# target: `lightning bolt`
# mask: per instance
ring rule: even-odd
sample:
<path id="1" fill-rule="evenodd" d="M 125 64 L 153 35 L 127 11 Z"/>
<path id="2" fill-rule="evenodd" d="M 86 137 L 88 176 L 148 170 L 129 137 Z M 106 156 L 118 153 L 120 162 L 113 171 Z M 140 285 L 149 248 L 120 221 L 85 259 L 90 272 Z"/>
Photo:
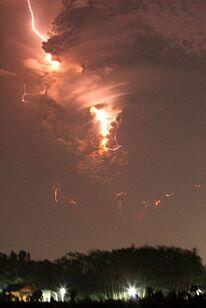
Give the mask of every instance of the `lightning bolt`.
<path id="1" fill-rule="evenodd" d="M 116 151 L 122 147 L 122 145 L 119 145 L 113 148 L 107 147 L 108 150 L 112 151 Z"/>
<path id="2" fill-rule="evenodd" d="M 48 39 L 48 38 L 39 32 L 36 27 L 35 19 L 33 11 L 30 0 L 27 0 L 28 5 L 31 16 L 32 31 L 35 32 L 38 37 L 41 38 L 42 41 L 46 42 Z"/>
<path id="3" fill-rule="evenodd" d="M 28 93 L 26 91 L 26 86 L 24 83 L 24 91 L 22 95 L 21 102 L 23 102 L 24 103 L 26 99 L 26 95 L 28 95 Z"/>
<path id="4" fill-rule="evenodd" d="M 41 33 L 40 33 L 36 27 L 34 12 L 33 11 L 30 0 L 27 0 L 27 2 L 31 17 L 31 21 L 32 31 L 42 40 L 40 41 L 46 42 L 48 41 L 48 37 L 47 37 Z M 52 59 L 52 55 L 49 53 L 45 53 L 44 61 L 50 72 L 56 72 L 60 70 L 60 63 L 58 60 L 54 60 Z M 41 94 L 45 94 L 45 91 L 44 93 Z M 24 97 L 23 98 L 24 100 Z"/>
<path id="5" fill-rule="evenodd" d="M 27 99 L 26 97 L 29 96 L 41 95 L 45 95 L 46 93 L 46 91 L 48 87 L 49 86 L 45 86 L 41 92 L 39 93 L 31 92 L 27 92 L 26 88 L 26 84 L 24 82 L 23 90 L 24 88 L 24 91 L 21 97 L 21 102 L 24 103 L 28 100 Z"/>

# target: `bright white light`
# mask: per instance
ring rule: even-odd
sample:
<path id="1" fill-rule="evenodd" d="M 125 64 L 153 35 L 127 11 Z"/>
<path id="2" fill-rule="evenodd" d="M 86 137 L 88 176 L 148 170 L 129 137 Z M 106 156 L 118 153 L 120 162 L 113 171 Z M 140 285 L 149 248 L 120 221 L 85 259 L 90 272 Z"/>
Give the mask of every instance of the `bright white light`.
<path id="1" fill-rule="evenodd" d="M 63 287 L 62 286 L 59 290 L 61 296 L 61 300 L 64 301 L 64 298 L 66 293 L 66 289 Z"/>
<path id="2" fill-rule="evenodd" d="M 52 59 L 52 55 L 50 53 L 46 53 L 45 58 L 45 60 L 48 65 L 49 70 L 52 72 L 56 72 L 60 70 L 60 66 L 61 64 L 58 60 L 54 60 Z"/>
<path id="3" fill-rule="evenodd" d="M 36 29 L 35 20 L 34 14 L 31 6 L 30 0 L 27 0 L 29 8 L 29 9 L 31 16 L 32 30 L 36 33 L 38 37 L 40 37 L 42 41 L 46 42 L 48 40 L 47 37 L 42 34 Z"/>
<path id="4" fill-rule="evenodd" d="M 196 293 L 198 296 L 202 293 L 201 289 L 197 289 L 196 292 Z"/>
<path id="5" fill-rule="evenodd" d="M 134 286 L 130 286 L 128 289 L 128 295 L 131 299 L 131 297 L 134 298 L 135 298 L 135 297 L 137 293 L 136 288 Z"/>

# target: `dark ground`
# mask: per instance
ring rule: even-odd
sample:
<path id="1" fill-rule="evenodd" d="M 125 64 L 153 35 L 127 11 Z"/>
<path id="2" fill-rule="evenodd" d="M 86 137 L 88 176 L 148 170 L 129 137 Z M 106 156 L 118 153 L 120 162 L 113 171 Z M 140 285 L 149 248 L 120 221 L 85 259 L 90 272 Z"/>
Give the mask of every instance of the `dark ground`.
<path id="1" fill-rule="evenodd" d="M 206 300 L 201 296 L 198 297 L 189 299 L 189 300 L 185 299 L 173 298 L 155 298 L 155 297 L 140 301 L 138 303 L 134 302 L 109 301 L 105 302 L 95 302 L 87 301 L 75 303 L 56 303 L 58 302 L 50 303 L 25 303 L 15 302 L 11 303 L 7 302 L 1 303 L 1 307 L 10 308 L 19 308 L 17 307 L 24 308 L 36 308 L 40 307 L 45 308 L 80 308 L 84 307 L 89 308 L 107 308 L 111 307 L 116 308 L 131 308 L 135 307 L 140 308 L 156 308 L 154 307 L 163 308 L 170 308 L 187 307 L 191 308 L 200 307 L 206 307 Z"/>

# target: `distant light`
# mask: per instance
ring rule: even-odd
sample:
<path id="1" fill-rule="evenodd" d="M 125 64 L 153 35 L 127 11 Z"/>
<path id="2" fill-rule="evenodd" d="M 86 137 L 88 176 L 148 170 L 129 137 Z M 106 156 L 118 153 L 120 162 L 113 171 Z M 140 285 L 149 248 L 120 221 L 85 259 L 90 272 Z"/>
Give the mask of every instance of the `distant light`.
<path id="1" fill-rule="evenodd" d="M 137 293 L 136 288 L 134 286 L 130 286 L 128 289 L 128 296 L 131 298 L 135 298 Z"/>
<path id="2" fill-rule="evenodd" d="M 66 290 L 64 287 L 61 287 L 59 290 L 61 296 L 61 300 L 64 301 L 64 298 L 67 291 Z"/>
<path id="3" fill-rule="evenodd" d="M 201 289 L 197 289 L 196 292 L 197 295 L 199 296 L 202 292 L 202 290 Z"/>

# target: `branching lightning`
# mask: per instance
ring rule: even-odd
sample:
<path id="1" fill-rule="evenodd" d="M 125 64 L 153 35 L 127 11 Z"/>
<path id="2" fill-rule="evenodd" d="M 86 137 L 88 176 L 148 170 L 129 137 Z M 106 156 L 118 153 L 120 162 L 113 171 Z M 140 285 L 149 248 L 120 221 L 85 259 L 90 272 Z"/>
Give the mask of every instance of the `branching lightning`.
<path id="1" fill-rule="evenodd" d="M 45 95 L 46 93 L 46 89 L 47 91 L 48 86 L 44 86 L 43 90 L 41 91 L 39 92 L 41 93 L 36 93 L 32 92 L 31 94 L 31 92 L 27 92 L 26 86 L 25 82 L 24 85 L 23 89 L 24 89 L 23 93 L 21 97 L 21 101 L 22 103 L 26 103 L 27 99 L 25 98 L 28 96 Z"/>
<path id="2" fill-rule="evenodd" d="M 27 0 L 28 5 L 31 16 L 31 21 L 33 33 L 34 31 L 38 37 L 43 41 L 45 42 L 49 39 L 48 38 L 39 32 L 36 27 L 34 14 L 32 8 L 30 0 Z"/>
<path id="3" fill-rule="evenodd" d="M 101 138 L 99 146 L 99 154 L 102 155 L 108 152 L 109 151 L 116 151 L 122 146 L 117 143 L 116 143 L 114 147 L 109 147 L 108 143 L 110 142 L 109 138 L 110 130 L 112 126 L 112 123 L 116 121 L 116 115 L 111 111 L 109 111 L 104 108 L 98 108 L 94 106 L 90 108 L 90 112 L 94 115 L 96 121 L 99 122 L 99 127 L 100 125 L 99 132 L 100 138 Z M 58 72 L 60 69 L 61 63 L 57 60 L 52 58 L 52 55 L 49 53 L 45 53 L 43 60 L 45 63 L 45 67 L 48 73 L 49 72 Z M 42 42 L 47 42 L 48 38 L 47 36 L 43 34 L 37 29 L 36 24 L 35 15 L 31 4 L 31 0 L 27 0 L 29 10 L 31 17 L 31 23 L 32 31 L 39 37 Z M 23 96 L 22 97 L 22 102 L 25 102 L 25 98 L 27 94 L 25 89 Z M 46 93 L 47 85 L 42 92 L 41 91 L 41 95 Z"/>
<path id="4" fill-rule="evenodd" d="M 26 86 L 24 83 L 24 91 L 22 95 L 21 102 L 25 103 L 24 102 L 26 101 L 26 97 L 28 94 L 26 91 Z"/>
<path id="5" fill-rule="evenodd" d="M 47 42 L 48 38 L 37 30 L 36 25 L 34 13 L 32 8 L 30 0 L 27 0 L 28 6 L 31 16 L 31 22 L 32 30 L 43 42 Z M 52 59 L 52 55 L 50 53 L 46 53 L 44 58 L 45 64 L 49 66 L 49 71 L 51 72 L 55 72 L 59 71 L 60 67 L 60 62 L 58 60 L 54 60 Z"/>

